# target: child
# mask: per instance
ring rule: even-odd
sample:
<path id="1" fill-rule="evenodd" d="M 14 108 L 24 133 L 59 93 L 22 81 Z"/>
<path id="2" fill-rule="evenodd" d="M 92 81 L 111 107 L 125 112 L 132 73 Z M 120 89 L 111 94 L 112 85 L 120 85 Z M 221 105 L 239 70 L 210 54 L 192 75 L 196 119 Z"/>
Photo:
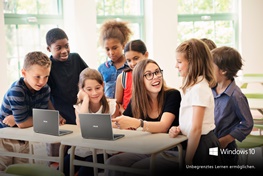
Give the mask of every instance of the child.
<path id="1" fill-rule="evenodd" d="M 181 97 L 180 93 L 177 89 L 168 88 L 165 84 L 161 68 L 159 66 L 154 60 L 150 59 L 146 59 L 139 62 L 133 70 L 133 87 L 132 96 L 131 100 L 123 114 L 123 115 L 111 120 L 114 122 L 122 129 L 136 129 L 140 127 L 145 131 L 153 133 L 167 133 L 170 127 L 177 124 L 178 126 L 179 112 Z M 144 161 L 149 159 L 150 155 L 137 154 L 133 153 L 122 153 L 113 156 L 107 160 L 107 164 L 113 165 L 126 166 L 131 167 L 140 165 L 140 163 L 144 163 Z M 105 175 L 122 175 L 122 172 L 106 169 L 105 171 Z"/>
<path id="2" fill-rule="evenodd" d="M 129 66 L 129 68 L 125 70 L 117 77 L 116 88 L 116 92 L 115 97 L 117 102 L 120 106 L 120 110 L 122 114 L 124 110 L 125 110 L 130 100 L 132 92 L 132 71 L 133 69 L 139 61 L 146 59 L 148 59 L 148 52 L 146 47 L 143 41 L 139 40 L 133 40 L 126 44 L 124 48 L 124 54 L 127 62 Z"/>
<path id="3" fill-rule="evenodd" d="M 79 81 L 79 85 L 78 102 L 75 106 L 76 117 L 76 124 L 80 127 L 78 113 L 108 113 L 112 115 L 112 119 L 119 115 L 119 110 L 117 105 L 115 99 L 107 99 L 104 93 L 104 85 L 102 75 L 98 71 L 94 69 L 86 68 L 80 74 Z M 75 154 L 77 159 L 82 160 L 92 161 L 92 154 L 88 148 L 76 147 Z M 93 167 L 82 167 L 76 166 L 74 171 L 77 171 L 79 176 L 84 175 L 93 175 Z M 70 154 L 65 157 L 64 171 L 65 175 L 69 175 Z M 98 152 L 97 156 L 98 162 L 103 163 L 103 152 Z M 113 153 L 108 150 L 108 157 L 110 157 Z"/>
<path id="4" fill-rule="evenodd" d="M 48 104 L 50 97 L 50 88 L 47 84 L 50 72 L 51 66 L 51 62 L 48 56 L 41 52 L 36 51 L 34 52 L 30 52 L 25 56 L 24 63 L 23 67 L 21 71 L 23 76 L 17 81 L 13 83 L 4 96 L 1 107 L 0 116 L 0 128 L 9 127 L 7 126 L 14 127 L 25 128 L 33 126 L 32 113 L 32 109 L 35 108 L 48 109 Z M 29 153 L 29 146 L 28 141 L 24 141 L 5 139 L 0 139 L 0 150 L 5 151 L 10 151 L 24 153 Z M 18 163 L 27 163 L 28 159 L 23 158 L 9 157 L 4 157 L 0 156 L 0 171 L 3 171 L 8 165 Z"/>
<path id="5" fill-rule="evenodd" d="M 210 39 L 205 38 L 201 38 L 201 40 L 205 43 L 206 43 L 210 50 L 212 50 L 217 47 L 215 43 Z"/>
<path id="6" fill-rule="evenodd" d="M 211 165 L 222 164 L 221 155 L 219 151 L 217 156 L 209 155 L 209 148 L 220 147 L 219 141 L 213 132 L 215 128 L 214 119 L 214 100 L 211 88 L 215 86 L 216 82 L 213 70 L 213 63 L 210 51 L 207 45 L 199 39 L 190 39 L 180 44 L 176 50 L 176 61 L 177 59 L 176 67 L 179 71 L 181 76 L 183 77 L 182 92 L 182 100 L 180 108 L 180 117 L 179 122 L 180 126 L 175 126 L 170 129 L 169 132 L 170 137 L 176 137 L 180 132 L 188 137 L 185 160 L 185 165 Z"/>
<path id="7" fill-rule="evenodd" d="M 76 99 L 78 91 L 78 85 L 77 87 L 80 72 L 88 66 L 80 56 L 76 53 L 70 53 L 70 49 L 67 36 L 65 32 L 61 29 L 57 28 L 53 28 L 47 32 L 46 36 L 47 50 L 52 54 L 50 58 L 52 62 L 52 66 L 48 83 L 51 89 L 51 101 L 55 109 L 57 109 L 62 117 L 65 119 L 67 124 L 76 124 L 75 111 L 73 107 L 77 100 Z"/>
<path id="8" fill-rule="evenodd" d="M 253 127 L 253 119 L 248 103 L 247 99 L 238 86 L 236 85 L 234 77 L 237 77 L 237 72 L 241 69 L 242 65 L 242 60 L 241 56 L 238 51 L 230 47 L 224 46 L 211 50 L 212 54 L 214 63 L 214 71 L 217 78 L 217 85 L 212 89 L 214 97 L 215 103 L 215 123 L 216 127 L 214 131 L 219 140 L 222 149 L 231 150 L 236 150 L 237 146 L 235 141 L 236 139 L 241 142 L 249 135 Z M 238 154 L 224 154 L 223 157 L 225 158 L 226 164 L 232 165 L 236 165 L 238 161 Z"/>
<path id="9" fill-rule="evenodd" d="M 115 94 L 116 82 L 117 76 L 125 69 L 129 67 L 123 54 L 123 50 L 125 45 L 129 40 L 132 33 L 130 29 L 128 27 L 126 22 L 119 21 L 115 20 L 109 20 L 111 21 L 106 21 L 102 26 L 100 30 L 100 41 L 103 48 L 105 49 L 106 53 L 110 60 L 109 60 L 102 64 L 98 67 L 99 72 L 102 74 L 104 81 L 105 85 L 105 93 L 106 97 L 111 98 L 115 98 Z"/>

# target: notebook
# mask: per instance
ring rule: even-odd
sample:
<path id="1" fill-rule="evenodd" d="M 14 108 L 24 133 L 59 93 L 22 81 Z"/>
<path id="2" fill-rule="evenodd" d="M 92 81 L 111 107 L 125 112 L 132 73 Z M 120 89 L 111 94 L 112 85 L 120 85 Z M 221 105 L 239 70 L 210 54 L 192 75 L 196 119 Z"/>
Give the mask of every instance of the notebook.
<path id="1" fill-rule="evenodd" d="M 72 133 L 74 131 L 68 130 L 60 130 L 59 127 L 59 111 L 55 110 L 45 109 L 39 109 L 33 108 L 33 128 L 34 132 L 39 133 L 57 136 L 60 136 Z"/>
<path id="2" fill-rule="evenodd" d="M 79 114 L 80 125 L 81 133 L 82 137 L 86 139 L 92 139 L 111 140 L 116 140 L 121 138 L 125 136 L 124 134 L 113 134 L 112 124 L 111 119 L 111 115 L 109 114 L 95 114 L 88 113 L 84 114 Z"/>

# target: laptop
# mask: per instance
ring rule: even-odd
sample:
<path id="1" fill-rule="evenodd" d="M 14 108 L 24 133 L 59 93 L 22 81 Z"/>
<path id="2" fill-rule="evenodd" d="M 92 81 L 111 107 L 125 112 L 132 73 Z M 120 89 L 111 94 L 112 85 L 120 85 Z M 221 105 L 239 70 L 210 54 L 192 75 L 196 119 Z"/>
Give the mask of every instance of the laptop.
<path id="1" fill-rule="evenodd" d="M 113 134 L 112 124 L 111 119 L 111 115 L 109 114 L 97 114 L 88 113 L 84 114 L 79 114 L 80 125 L 81 133 L 82 137 L 86 139 L 92 139 L 111 140 L 116 140 L 121 138 L 125 136 L 124 134 Z"/>
<path id="2" fill-rule="evenodd" d="M 74 131 L 68 130 L 60 130 L 59 127 L 59 111 L 55 110 L 45 109 L 39 109 L 33 108 L 33 128 L 34 132 L 39 133 L 45 134 L 49 135 L 60 136 L 72 133 Z"/>

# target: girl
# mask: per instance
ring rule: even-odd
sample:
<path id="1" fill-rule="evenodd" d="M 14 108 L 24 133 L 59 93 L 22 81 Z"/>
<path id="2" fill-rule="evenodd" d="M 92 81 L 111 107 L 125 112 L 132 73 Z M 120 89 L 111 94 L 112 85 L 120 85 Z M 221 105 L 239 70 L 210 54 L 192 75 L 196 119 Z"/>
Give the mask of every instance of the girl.
<path id="1" fill-rule="evenodd" d="M 130 100 L 132 92 L 132 71 L 133 69 L 139 61 L 146 59 L 148 59 L 148 52 L 146 47 L 143 41 L 139 40 L 133 40 L 126 44 L 125 48 L 124 49 L 124 54 L 127 62 L 129 66 L 129 68 L 125 70 L 118 76 L 116 84 L 116 92 L 115 97 L 118 104 L 119 104 L 121 113 L 123 113 L 127 106 Z"/>
<path id="2" fill-rule="evenodd" d="M 209 155 L 209 148 L 220 147 L 219 141 L 213 132 L 215 128 L 214 115 L 214 100 L 211 88 L 217 84 L 213 72 L 213 63 L 210 51 L 207 45 L 199 39 L 190 39 L 180 44 L 176 50 L 176 57 L 177 61 L 176 66 L 183 78 L 182 91 L 182 100 L 180 110 L 180 118 L 179 122 L 180 126 L 175 126 L 170 129 L 169 132 L 170 137 L 176 137 L 180 132 L 188 137 L 185 160 L 185 165 L 211 165 L 222 164 L 220 152 L 218 150 L 218 156 Z"/>
<path id="3" fill-rule="evenodd" d="M 106 97 L 110 98 L 114 98 L 115 97 L 115 93 L 116 81 L 118 75 L 125 69 L 129 67 L 126 62 L 126 60 L 123 54 L 123 50 L 125 45 L 129 40 L 132 33 L 128 26 L 128 23 L 120 21 L 112 20 L 108 21 L 106 21 L 102 26 L 100 30 L 100 41 L 102 46 L 105 50 L 107 55 L 110 60 L 109 60 L 102 64 L 98 67 L 98 70 L 102 75 L 104 79 L 105 87 L 105 93 Z"/>
<path id="4" fill-rule="evenodd" d="M 102 75 L 96 70 L 89 68 L 85 68 L 80 74 L 78 86 L 79 90 L 77 97 L 78 97 L 78 101 L 76 105 L 74 105 L 75 109 L 76 117 L 76 124 L 80 127 L 79 117 L 79 113 L 110 113 L 113 119 L 114 118 L 119 115 L 119 110 L 115 100 L 113 99 L 107 99 L 104 93 L 104 87 Z M 92 157 L 91 153 L 88 148 L 83 148 L 77 147 L 75 153 L 77 159 L 81 160 L 92 161 Z M 93 175 L 93 167 L 82 167 L 76 166 L 74 171 L 78 171 L 78 176 L 85 175 Z M 64 162 L 64 170 L 65 176 L 69 174 L 70 155 L 66 155 Z M 103 162 L 103 155 L 101 151 L 101 154 L 97 154 L 98 162 Z M 112 153 L 108 151 L 108 157 L 110 157 Z"/>
<path id="5" fill-rule="evenodd" d="M 181 103 L 181 96 L 179 91 L 174 89 L 169 88 L 165 85 L 161 68 L 159 66 L 156 62 L 150 59 L 146 59 L 139 62 L 136 66 L 133 71 L 132 96 L 131 100 L 123 114 L 123 115 L 111 120 L 114 122 L 122 129 L 127 129 L 129 128 L 136 129 L 140 127 L 145 131 L 153 133 L 167 133 L 169 129 L 172 125 L 178 124 L 180 101 Z M 130 153 L 122 153 L 113 156 L 107 160 L 107 164 L 119 165 L 124 166 L 137 167 L 140 163 L 144 163 L 144 160 L 148 160 L 150 155 L 146 155 Z M 105 175 L 121 175 L 124 173 L 120 172 L 111 170 L 105 170 Z"/>

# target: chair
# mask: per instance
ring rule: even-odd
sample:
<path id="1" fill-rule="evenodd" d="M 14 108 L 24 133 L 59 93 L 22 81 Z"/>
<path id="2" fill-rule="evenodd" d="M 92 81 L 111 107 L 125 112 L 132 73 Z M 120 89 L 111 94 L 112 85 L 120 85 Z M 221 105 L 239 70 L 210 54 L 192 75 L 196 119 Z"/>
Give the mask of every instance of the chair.
<path id="1" fill-rule="evenodd" d="M 14 165 L 10 165 L 6 168 L 5 173 L 9 174 L 13 174 L 23 176 L 50 176 L 65 176 L 64 173 L 63 173 L 59 171 L 49 167 L 45 165 L 35 164 L 12 164 Z"/>
<path id="2" fill-rule="evenodd" d="M 248 149 L 259 147 L 261 147 L 262 157 L 263 159 L 263 134 L 262 136 L 260 132 L 260 135 L 254 135 L 250 134 L 241 142 L 240 142 L 236 140 L 236 143 L 239 149 L 247 150 Z M 257 124 L 253 126 L 255 127 L 253 128 L 263 129 L 263 125 Z M 245 159 L 245 163 L 243 164 L 247 164 L 248 159 L 248 155 L 250 154 L 247 154 Z"/>

